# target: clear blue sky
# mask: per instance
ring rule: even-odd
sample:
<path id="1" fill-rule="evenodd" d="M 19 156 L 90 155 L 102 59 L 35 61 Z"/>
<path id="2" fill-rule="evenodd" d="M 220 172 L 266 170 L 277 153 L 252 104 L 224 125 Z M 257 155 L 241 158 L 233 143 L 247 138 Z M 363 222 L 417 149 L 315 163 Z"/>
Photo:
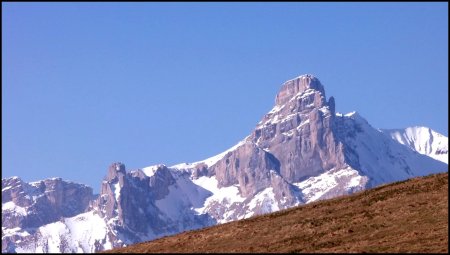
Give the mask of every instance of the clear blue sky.
<path id="1" fill-rule="evenodd" d="M 448 136 L 448 3 L 77 3 L 64 2 L 60 3 L 2 3 L 2 177 L 19 176 L 27 182 L 56 176 L 90 185 L 97 193 L 110 163 L 118 161 L 124 162 L 129 170 L 160 163 L 169 165 L 200 160 L 215 155 L 232 146 L 250 133 L 257 123 L 273 106 L 275 95 L 284 81 L 306 73 L 311 73 L 320 79 L 325 87 L 327 96 L 335 96 L 337 111 L 344 113 L 356 110 L 376 128 L 399 128 L 417 125 L 427 126 Z"/>

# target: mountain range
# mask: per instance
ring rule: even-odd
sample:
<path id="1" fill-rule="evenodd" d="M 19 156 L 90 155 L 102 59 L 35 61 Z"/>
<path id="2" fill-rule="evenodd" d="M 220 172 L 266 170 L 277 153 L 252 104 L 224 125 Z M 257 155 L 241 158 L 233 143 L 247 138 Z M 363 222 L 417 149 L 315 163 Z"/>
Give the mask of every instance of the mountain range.
<path id="1" fill-rule="evenodd" d="M 95 252 L 124 246 L 182 232 L 251 217 L 360 191 L 384 184 L 430 174 L 448 171 L 448 138 L 426 127 L 383 130 L 372 127 L 358 112 L 343 114 L 335 112 L 335 97 L 326 98 L 324 87 L 316 77 L 306 74 L 285 82 L 275 98 L 275 105 L 261 120 L 250 134 L 225 152 L 201 161 L 168 166 L 161 164 L 128 171 L 123 163 L 117 162 L 110 166 L 101 184 L 100 194 L 94 194 L 90 187 L 56 178 L 27 183 L 16 177 L 2 179 L 2 252 Z"/>

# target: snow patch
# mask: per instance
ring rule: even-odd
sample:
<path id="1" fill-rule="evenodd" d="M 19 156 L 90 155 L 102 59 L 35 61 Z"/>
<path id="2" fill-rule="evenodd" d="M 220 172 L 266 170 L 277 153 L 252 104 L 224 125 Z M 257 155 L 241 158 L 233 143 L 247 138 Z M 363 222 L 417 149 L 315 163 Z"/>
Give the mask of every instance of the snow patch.
<path id="1" fill-rule="evenodd" d="M 368 180 L 367 176 L 362 176 L 355 170 L 348 166 L 347 168 L 335 170 L 335 169 L 330 170 L 318 176 L 311 177 L 306 180 L 301 182 L 294 183 L 292 184 L 300 188 L 307 203 L 309 203 L 323 198 L 326 194 L 334 189 L 341 187 L 341 190 L 337 191 L 343 194 L 347 193 L 352 189 L 363 189 Z"/>
<path id="2" fill-rule="evenodd" d="M 344 115 L 346 117 L 352 117 L 357 115 L 359 114 L 355 111 L 353 111 Z M 340 114 L 341 116 L 343 115 L 341 114 Z"/>
<path id="3" fill-rule="evenodd" d="M 290 99 L 289 102 L 294 101 L 292 100 L 304 99 L 314 94 L 317 91 L 314 89 L 306 89 L 305 91 L 301 91 L 299 92 Z M 307 107 L 311 107 L 311 103 L 310 105 L 306 106 Z M 312 105 L 313 107 L 313 104 Z"/>
<path id="4" fill-rule="evenodd" d="M 310 123 L 310 120 L 308 119 L 304 121 L 299 124 L 296 129 L 299 130 L 304 126 Z"/>
<path id="5" fill-rule="evenodd" d="M 320 111 L 326 116 L 330 115 L 331 114 L 328 106 L 324 106 L 320 108 L 319 107 L 319 111 Z"/>
<path id="6" fill-rule="evenodd" d="M 145 175 L 147 175 L 149 177 L 153 176 L 156 172 L 156 171 L 159 167 L 163 167 L 165 165 L 159 164 L 157 165 L 156 165 L 145 167 L 141 169 Z"/>
<path id="7" fill-rule="evenodd" d="M 281 210 L 280 209 L 278 205 L 278 201 L 275 199 L 275 195 L 273 189 L 273 187 L 268 187 L 270 188 L 267 188 L 255 195 L 252 199 L 248 204 L 248 208 L 246 211 L 246 213 L 243 218 L 247 218 L 253 216 L 257 211 L 259 214 L 263 214 L 273 212 Z M 260 209 L 256 211 L 255 210 L 255 209 Z"/>
<path id="8" fill-rule="evenodd" d="M 70 241 L 70 238 L 66 238 L 70 236 L 70 231 L 64 223 L 59 221 L 57 222 L 51 223 L 39 228 L 39 232 L 41 233 L 42 237 L 41 241 L 46 242 L 42 243 L 36 247 L 36 253 L 59 253 L 65 250 L 60 245 L 64 242 Z M 47 244 L 46 250 L 44 249 L 45 243 Z"/>
<path id="9" fill-rule="evenodd" d="M 94 252 L 93 248 L 95 247 L 95 241 L 100 241 L 106 239 L 108 229 L 106 224 L 104 220 L 97 214 L 92 211 L 75 216 L 75 217 L 65 219 L 65 223 L 67 227 L 70 231 L 72 240 L 78 240 L 78 244 L 82 247 L 83 252 Z M 107 241 L 104 243 L 105 249 L 112 249 L 112 245 L 110 241 Z"/>
<path id="10" fill-rule="evenodd" d="M 26 210 L 26 208 L 16 205 L 13 201 L 8 201 L 10 202 L 2 203 L 2 214 L 4 210 L 5 211 L 11 211 L 15 213 L 13 214 L 25 216 L 28 214 Z"/>
<path id="11" fill-rule="evenodd" d="M 9 229 L 4 227 L 2 227 L 2 238 L 7 236 L 11 236 L 18 235 L 24 237 L 25 237 L 31 234 L 25 230 L 23 230 L 19 227 Z"/>
<path id="12" fill-rule="evenodd" d="M 280 111 L 285 105 L 279 106 L 281 105 L 276 105 L 267 113 L 269 114 L 273 114 Z"/>
<path id="13" fill-rule="evenodd" d="M 119 201 L 120 191 L 121 189 L 119 181 L 117 181 L 117 183 L 113 185 L 114 187 L 114 192 L 117 203 Z"/>
<path id="14" fill-rule="evenodd" d="M 176 180 L 175 184 L 168 186 L 169 192 L 164 198 L 155 201 L 155 204 L 162 213 L 172 220 L 175 221 L 181 220 L 183 216 L 187 209 L 192 208 L 197 208 L 202 207 L 206 198 L 212 194 L 208 190 L 203 188 L 190 180 L 188 175 L 186 175 L 175 172 L 173 175 Z"/>
<path id="15" fill-rule="evenodd" d="M 113 249 L 112 244 L 107 235 L 107 226 L 103 219 L 97 214 L 91 211 L 73 217 L 39 227 L 38 230 L 40 237 L 33 242 L 21 245 L 22 244 L 17 244 L 16 251 L 20 253 L 25 252 L 48 253 L 74 252 L 81 253 L 91 253 L 95 252 L 95 243 L 97 242 L 104 245 L 105 249 Z"/>
<path id="16" fill-rule="evenodd" d="M 213 194 L 204 201 L 203 206 L 194 208 L 194 210 L 201 214 L 206 213 L 208 208 L 211 204 L 217 202 L 226 205 L 230 205 L 242 202 L 246 199 L 240 195 L 238 186 L 234 185 L 226 187 L 218 188 L 218 182 L 215 176 L 207 177 L 203 176 L 197 179 L 192 180 L 195 184 L 211 192 Z M 221 223 L 223 221 L 218 221 Z"/>

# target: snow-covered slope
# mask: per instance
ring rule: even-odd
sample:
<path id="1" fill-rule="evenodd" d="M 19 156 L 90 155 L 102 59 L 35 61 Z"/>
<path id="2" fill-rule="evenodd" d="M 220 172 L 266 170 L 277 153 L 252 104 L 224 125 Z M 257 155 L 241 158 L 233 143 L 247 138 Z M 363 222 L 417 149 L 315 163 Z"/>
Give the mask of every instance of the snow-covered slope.
<path id="1" fill-rule="evenodd" d="M 62 180 L 61 178 L 52 178 L 41 181 L 29 183 L 23 181 L 18 177 L 10 177 L 12 178 L 2 179 L 2 252 L 6 251 L 9 252 L 18 251 L 41 252 L 60 251 L 55 249 L 56 246 L 64 247 L 61 243 L 76 242 L 83 242 L 81 249 L 88 251 L 93 251 L 92 242 L 86 244 L 84 240 L 88 241 L 98 237 L 87 233 L 85 237 L 77 236 L 70 237 L 66 240 L 59 239 L 59 235 L 54 235 L 60 231 L 65 231 L 61 220 L 69 222 L 72 217 L 81 217 L 85 211 L 88 211 L 90 202 L 93 198 L 92 189 L 84 185 Z M 95 220 L 88 219 L 86 224 L 91 225 Z M 78 248 L 75 248 L 70 251 L 77 251 Z M 77 231 L 73 228 L 72 232 Z M 48 230 L 45 226 L 49 226 Z"/>
<path id="2" fill-rule="evenodd" d="M 414 127 L 410 127 L 403 129 L 379 129 L 384 133 L 388 135 L 393 139 L 402 144 L 407 146 L 413 150 L 448 164 L 448 138 L 441 134 L 427 127 L 416 126 Z"/>
<path id="3" fill-rule="evenodd" d="M 359 191 L 364 189 L 368 180 L 368 177 L 360 174 L 357 170 L 352 169 L 350 166 L 344 169 L 333 169 L 318 176 L 311 177 L 304 181 L 293 184 L 298 187 L 299 187 L 306 203 L 313 202 L 319 200 L 335 197 L 337 193 L 338 194 L 347 193 L 351 193 Z"/>
<path id="4" fill-rule="evenodd" d="M 91 253 L 105 249 L 112 249 L 112 244 L 107 234 L 108 230 L 107 225 L 101 217 L 93 211 L 91 211 L 69 218 L 64 218 L 60 221 L 58 221 L 39 227 L 30 234 L 27 230 L 17 231 L 18 234 L 25 235 L 27 238 L 18 243 L 16 250 L 19 253 L 58 253 L 62 252 L 67 253 Z"/>
<path id="5" fill-rule="evenodd" d="M 386 183 L 407 179 L 416 176 L 421 176 L 448 170 L 448 165 L 445 164 L 425 155 L 417 153 L 381 132 L 380 130 L 374 128 L 362 117 L 357 112 L 353 112 L 346 115 L 338 115 L 336 121 L 339 136 L 350 150 L 347 154 L 350 157 L 356 158 L 356 160 L 348 160 L 349 164 L 353 165 L 353 168 L 358 169 L 363 174 L 370 177 L 368 188 Z"/>

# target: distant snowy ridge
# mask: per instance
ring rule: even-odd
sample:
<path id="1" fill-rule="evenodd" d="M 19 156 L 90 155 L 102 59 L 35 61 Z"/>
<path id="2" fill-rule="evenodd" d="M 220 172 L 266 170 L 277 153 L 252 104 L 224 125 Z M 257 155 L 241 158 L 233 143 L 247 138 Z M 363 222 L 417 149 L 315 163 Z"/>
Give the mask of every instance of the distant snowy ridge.
<path id="1" fill-rule="evenodd" d="M 427 127 L 416 126 L 414 127 L 410 127 L 403 129 L 381 129 L 379 130 L 388 135 L 393 139 L 402 144 L 407 146 L 413 150 L 421 154 L 426 155 L 440 161 L 448 164 L 448 138 L 441 134 Z"/>

